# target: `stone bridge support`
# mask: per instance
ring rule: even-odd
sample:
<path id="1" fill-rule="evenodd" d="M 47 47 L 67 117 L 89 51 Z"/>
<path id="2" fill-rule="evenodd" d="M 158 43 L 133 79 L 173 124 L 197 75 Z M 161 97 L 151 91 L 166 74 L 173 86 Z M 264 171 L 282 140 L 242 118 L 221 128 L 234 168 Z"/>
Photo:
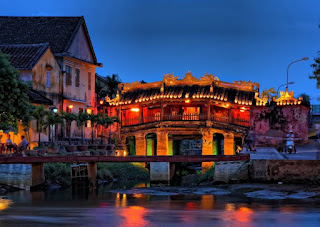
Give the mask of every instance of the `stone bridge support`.
<path id="1" fill-rule="evenodd" d="M 44 167 L 44 163 L 34 163 L 32 164 L 31 173 L 31 188 L 34 187 L 38 186 L 45 183 Z"/>
<path id="2" fill-rule="evenodd" d="M 136 144 L 136 155 L 139 156 L 145 156 L 146 154 L 146 143 L 145 134 L 143 133 L 137 133 L 135 134 Z"/>
<path id="3" fill-rule="evenodd" d="M 90 185 L 92 188 L 96 188 L 97 186 L 97 163 L 95 162 L 91 162 L 89 163 L 88 164 L 88 174 Z"/>
<path id="4" fill-rule="evenodd" d="M 168 137 L 168 132 L 164 131 L 158 131 L 157 134 L 157 155 L 161 156 L 165 155 L 169 155 L 169 151 L 168 146 L 169 142 Z"/>
<path id="5" fill-rule="evenodd" d="M 234 138 L 234 134 L 230 133 L 226 133 L 224 136 L 224 155 L 234 155 L 235 153 L 235 149 L 234 145 L 235 147 Z"/>
<path id="6" fill-rule="evenodd" d="M 202 132 L 202 155 L 213 155 L 213 132 L 209 130 L 206 130 Z M 213 162 L 202 162 L 202 167 L 203 173 L 207 171 L 213 166 Z"/>

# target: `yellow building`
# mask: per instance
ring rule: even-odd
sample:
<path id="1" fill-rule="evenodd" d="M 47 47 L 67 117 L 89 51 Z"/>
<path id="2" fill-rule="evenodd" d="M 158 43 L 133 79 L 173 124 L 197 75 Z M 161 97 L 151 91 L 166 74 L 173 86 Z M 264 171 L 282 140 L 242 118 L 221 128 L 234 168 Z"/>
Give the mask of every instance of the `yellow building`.
<path id="1" fill-rule="evenodd" d="M 0 50 L 9 55 L 10 61 L 13 66 L 20 70 L 21 78 L 26 81 L 29 81 L 31 88 L 28 95 L 31 102 L 35 104 L 43 104 L 48 108 L 57 108 L 59 112 L 63 111 L 75 113 L 83 112 L 96 113 L 95 86 L 95 68 L 103 65 L 97 62 L 95 54 L 88 32 L 85 21 L 83 17 L 0 17 L 0 25 L 6 25 L 1 27 L 0 34 Z M 71 129 L 71 137 L 80 137 L 81 135 L 74 122 Z M 85 136 L 89 138 L 91 134 L 91 128 L 85 128 Z M 41 141 L 48 141 L 48 135 L 43 133 Z M 32 134 L 30 142 L 37 141 L 35 133 L 30 133 Z M 57 136 L 63 136 L 63 133 L 57 133 Z M 15 136 L 15 143 L 19 142 Z M 2 140 L 7 139 L 3 137 Z"/>

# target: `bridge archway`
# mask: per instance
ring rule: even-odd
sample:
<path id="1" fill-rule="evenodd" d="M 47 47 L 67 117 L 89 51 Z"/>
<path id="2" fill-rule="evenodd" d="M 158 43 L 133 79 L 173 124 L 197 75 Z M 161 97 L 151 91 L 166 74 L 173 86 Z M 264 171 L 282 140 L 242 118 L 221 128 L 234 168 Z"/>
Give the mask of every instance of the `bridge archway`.
<path id="1" fill-rule="evenodd" d="M 146 150 L 147 156 L 150 156 L 157 155 L 157 134 L 155 133 L 150 133 L 145 136 L 146 142 Z"/>
<path id="2" fill-rule="evenodd" d="M 127 151 L 130 156 L 135 156 L 136 154 L 136 141 L 135 136 L 128 136 L 130 137 L 126 137 L 126 143 Z"/>

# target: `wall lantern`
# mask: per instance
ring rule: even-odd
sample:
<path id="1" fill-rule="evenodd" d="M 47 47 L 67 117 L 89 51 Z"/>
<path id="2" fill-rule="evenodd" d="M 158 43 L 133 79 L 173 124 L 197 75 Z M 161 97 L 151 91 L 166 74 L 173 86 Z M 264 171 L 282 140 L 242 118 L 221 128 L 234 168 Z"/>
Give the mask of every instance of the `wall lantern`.
<path id="1" fill-rule="evenodd" d="M 131 108 L 131 110 L 130 108 L 131 112 L 139 112 L 141 110 L 138 108 Z"/>
<path id="2" fill-rule="evenodd" d="M 70 105 L 68 106 L 70 110 L 71 109 L 73 108 L 73 105 Z"/>
<path id="3" fill-rule="evenodd" d="M 52 111 L 55 113 L 59 112 L 58 111 L 57 107 L 56 109 L 55 107 Z"/>
<path id="4" fill-rule="evenodd" d="M 100 105 L 103 105 L 104 101 L 102 100 L 99 101 Z"/>
<path id="5" fill-rule="evenodd" d="M 245 107 L 241 107 L 240 110 L 240 112 L 245 112 L 246 108 Z"/>
<path id="6" fill-rule="evenodd" d="M 186 99 L 185 102 L 186 103 L 190 103 L 192 101 L 190 99 Z"/>

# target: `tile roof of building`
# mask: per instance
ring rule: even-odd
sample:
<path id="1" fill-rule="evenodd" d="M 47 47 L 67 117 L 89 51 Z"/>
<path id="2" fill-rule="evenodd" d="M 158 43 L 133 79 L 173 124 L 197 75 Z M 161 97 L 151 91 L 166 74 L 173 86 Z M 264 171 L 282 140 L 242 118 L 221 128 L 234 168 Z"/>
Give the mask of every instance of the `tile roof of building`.
<path id="1" fill-rule="evenodd" d="M 31 70 L 43 55 L 49 48 L 49 43 L 44 43 L 46 44 L 16 44 L 4 45 L 0 45 L 0 51 L 8 55 L 9 55 L 9 60 L 12 66 L 20 70 Z"/>
<path id="2" fill-rule="evenodd" d="M 213 90 L 214 91 L 210 92 L 210 85 L 203 86 L 199 85 L 195 85 L 189 86 L 166 86 L 163 93 L 161 93 L 161 88 L 138 89 L 126 92 L 122 94 L 119 100 L 120 104 L 131 104 L 159 99 L 175 99 L 179 100 L 180 98 L 184 99 L 188 98 L 193 99 L 209 99 L 234 103 L 245 105 L 255 105 L 255 92 L 251 91 L 246 91 L 227 88 L 213 86 Z"/>
<path id="3" fill-rule="evenodd" d="M 74 36 L 78 28 L 83 21 L 83 17 L 20 17 L 0 16 L 0 44 L 26 44 L 45 43 L 49 43 L 53 53 L 61 53 L 65 52 Z"/>
<path id="4" fill-rule="evenodd" d="M 47 98 L 43 95 L 36 91 L 32 89 L 29 89 L 27 93 L 28 97 L 29 97 L 29 101 L 32 103 L 48 105 L 53 105 L 53 104 L 52 100 L 51 100 Z"/>

